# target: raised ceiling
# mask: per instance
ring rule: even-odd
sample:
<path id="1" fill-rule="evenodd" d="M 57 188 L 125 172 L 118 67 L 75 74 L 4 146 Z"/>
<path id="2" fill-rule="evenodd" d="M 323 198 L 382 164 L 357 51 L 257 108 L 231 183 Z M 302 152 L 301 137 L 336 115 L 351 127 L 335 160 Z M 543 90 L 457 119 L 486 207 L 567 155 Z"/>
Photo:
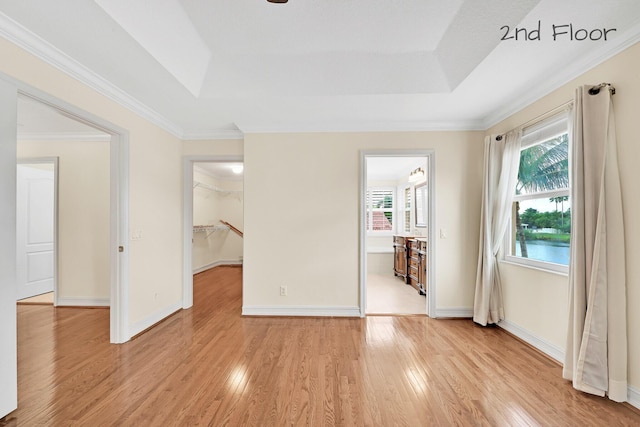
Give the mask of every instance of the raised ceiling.
<path id="1" fill-rule="evenodd" d="M 640 31 L 640 0 L 331 0 L 292 0 L 283 5 L 260 0 L 208 1 L 192 0 L 61 0 L 46 2 L 38 0 L 0 0 L 0 34 L 84 81 L 180 137 L 190 139 L 239 135 L 243 132 L 456 129 L 484 129 L 639 39 Z M 573 41 L 561 26 L 554 41 L 553 26 L 572 24 L 573 32 L 609 29 L 606 40 Z M 500 40 L 505 36 L 514 36 L 518 27 L 518 39 Z"/>

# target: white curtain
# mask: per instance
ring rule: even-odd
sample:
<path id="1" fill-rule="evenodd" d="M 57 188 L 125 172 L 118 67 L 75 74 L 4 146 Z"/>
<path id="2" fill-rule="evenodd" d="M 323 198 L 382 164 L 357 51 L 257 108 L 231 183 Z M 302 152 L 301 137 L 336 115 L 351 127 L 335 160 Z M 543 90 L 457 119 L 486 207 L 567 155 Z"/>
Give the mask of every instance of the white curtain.
<path id="1" fill-rule="evenodd" d="M 510 131 L 500 142 L 494 137 L 485 137 L 484 164 L 484 174 L 478 263 L 473 321 L 485 326 L 489 323 L 498 323 L 504 316 L 502 292 L 498 267 L 497 256 L 503 242 L 512 210 L 512 205 L 516 184 L 519 165 L 521 137 L 521 130 Z"/>
<path id="2" fill-rule="evenodd" d="M 627 358 L 625 258 L 622 202 L 618 167 L 613 107 L 609 87 L 604 87 L 595 95 L 589 94 L 590 85 L 576 89 L 572 134 L 573 143 L 571 173 L 572 182 L 571 197 L 571 260 L 569 276 L 569 319 L 563 377 L 572 381 L 575 388 L 590 393 L 602 396 L 606 393 L 613 401 L 627 401 Z"/>

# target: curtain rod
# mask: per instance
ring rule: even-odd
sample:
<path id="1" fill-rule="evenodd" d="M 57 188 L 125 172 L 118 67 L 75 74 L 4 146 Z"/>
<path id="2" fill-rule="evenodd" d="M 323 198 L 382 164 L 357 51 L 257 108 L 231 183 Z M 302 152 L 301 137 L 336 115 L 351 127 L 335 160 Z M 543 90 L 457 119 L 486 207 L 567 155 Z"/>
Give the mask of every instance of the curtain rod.
<path id="1" fill-rule="evenodd" d="M 566 102 L 555 108 L 532 119 L 520 126 L 523 129 L 531 126 L 545 119 L 558 113 L 564 109 L 573 105 L 573 100 Z M 604 82 L 592 87 L 587 91 L 591 95 L 595 95 L 599 93 L 602 88 L 607 87 L 609 88 L 611 95 L 615 95 L 616 91 L 615 87 L 609 83 Z M 501 141 L 504 135 L 497 135 L 496 138 L 497 141 Z"/>
<path id="2" fill-rule="evenodd" d="M 608 86 L 608 87 L 610 91 L 611 95 L 615 95 L 616 91 L 615 87 L 608 83 L 603 82 L 598 85 L 591 87 L 588 92 L 591 95 L 595 95 L 599 93 L 601 89 Z"/>
<path id="3" fill-rule="evenodd" d="M 546 112 L 541 114 L 517 127 L 523 129 L 529 127 L 542 121 L 549 117 L 553 116 L 573 105 L 573 100 L 564 103 Z M 501 141 L 504 135 L 497 135 L 496 138 L 497 141 Z"/>

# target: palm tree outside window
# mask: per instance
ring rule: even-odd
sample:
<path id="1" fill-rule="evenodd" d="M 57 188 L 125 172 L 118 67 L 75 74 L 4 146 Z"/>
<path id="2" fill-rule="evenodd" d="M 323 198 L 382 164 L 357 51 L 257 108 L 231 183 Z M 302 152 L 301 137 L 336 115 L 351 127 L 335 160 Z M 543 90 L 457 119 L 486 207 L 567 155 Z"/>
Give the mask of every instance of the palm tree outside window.
<path id="1" fill-rule="evenodd" d="M 523 135 L 518 176 L 513 205 L 511 233 L 507 236 L 510 240 L 506 257 L 510 261 L 563 272 L 568 271 L 569 257 L 571 210 L 569 196 L 569 138 L 566 114 L 550 119 Z"/>

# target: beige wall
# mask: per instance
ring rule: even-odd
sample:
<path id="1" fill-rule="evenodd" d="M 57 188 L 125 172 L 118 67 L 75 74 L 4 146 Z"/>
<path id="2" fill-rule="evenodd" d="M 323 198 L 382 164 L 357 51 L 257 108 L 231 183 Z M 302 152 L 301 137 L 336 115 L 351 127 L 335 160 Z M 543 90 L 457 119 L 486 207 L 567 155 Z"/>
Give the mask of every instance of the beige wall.
<path id="1" fill-rule="evenodd" d="M 18 158 L 35 157 L 58 157 L 58 299 L 73 299 L 96 300 L 108 302 L 110 297 L 109 263 L 110 185 L 109 142 L 59 141 L 19 141 L 17 149 Z"/>
<path id="2" fill-rule="evenodd" d="M 244 306 L 305 306 L 350 308 L 359 306 L 359 255 L 360 151 L 386 149 L 434 149 L 436 180 L 436 229 L 445 228 L 449 238 L 435 241 L 437 297 L 437 308 L 472 308 L 476 267 L 482 166 L 482 132 L 410 132 L 402 133 L 246 134 L 245 139 L 245 231 Z M 288 297 L 279 296 L 280 285 L 288 286 Z"/>
<path id="3" fill-rule="evenodd" d="M 0 62 L 0 71 L 93 114 L 129 131 L 130 155 L 129 211 L 130 229 L 143 231 L 143 240 L 128 242 L 130 266 L 129 271 L 129 324 L 134 329 L 157 319 L 169 311 L 180 308 L 182 296 L 182 208 L 181 143 L 177 138 L 69 76 L 50 66 L 4 39 L 0 39 L 0 57 L 7 59 Z"/>
<path id="4" fill-rule="evenodd" d="M 243 156 L 244 140 L 240 139 L 230 139 L 226 140 L 204 140 L 182 141 L 182 156 Z"/>
<path id="5" fill-rule="evenodd" d="M 638 73 L 640 66 L 640 44 L 636 44 L 618 55 L 589 71 L 492 128 L 488 133 L 501 133 L 516 127 L 572 99 L 575 90 L 579 85 L 611 82 L 618 90 L 613 99 L 615 112 L 619 162 L 625 222 L 627 261 L 627 299 L 629 354 L 629 384 L 640 389 L 640 312 L 635 308 L 640 306 L 640 264 L 634 261 L 640 258 L 640 224 L 635 219 L 640 209 L 640 199 L 637 192 L 637 184 L 640 180 L 638 132 L 638 112 L 640 108 L 640 80 Z M 506 319 L 540 338 L 564 350 L 567 321 L 568 277 L 502 263 L 500 267 L 503 277 Z"/>
<path id="6" fill-rule="evenodd" d="M 220 221 L 223 220 L 228 222 L 241 230 L 243 229 L 243 204 L 242 181 L 228 181 L 218 180 L 204 173 L 194 170 L 194 182 L 200 182 L 209 187 L 200 186 L 193 189 L 193 225 L 221 225 Z M 212 232 L 197 232 L 193 234 L 192 266 L 195 272 L 207 267 L 231 262 L 236 263 L 242 260 L 243 243 L 242 238 L 232 231 L 228 230 L 223 230 Z M 226 191 L 215 191 L 210 188 L 220 189 Z"/>

